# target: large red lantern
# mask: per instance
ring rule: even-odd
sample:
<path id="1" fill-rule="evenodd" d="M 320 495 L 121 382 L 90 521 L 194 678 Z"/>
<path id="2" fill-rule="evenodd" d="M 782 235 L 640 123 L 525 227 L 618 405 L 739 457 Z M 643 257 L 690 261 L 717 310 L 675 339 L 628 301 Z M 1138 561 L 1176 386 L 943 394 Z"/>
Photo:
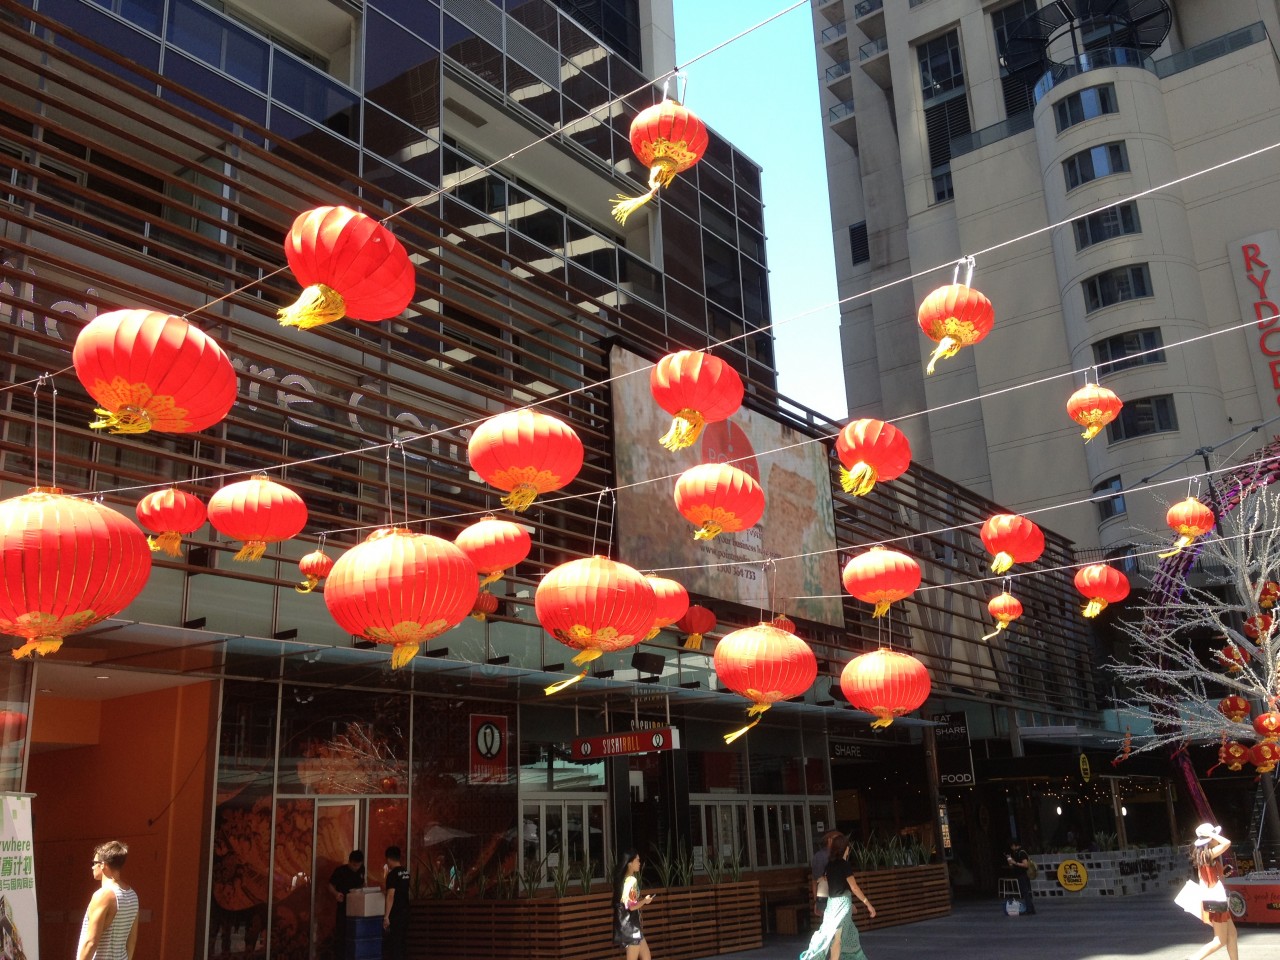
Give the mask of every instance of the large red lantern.
<path id="1" fill-rule="evenodd" d="M 422 644 L 456 626 L 472 611 L 479 590 L 475 568 L 465 554 L 450 541 L 404 528 L 381 528 L 338 558 L 328 576 L 324 596 L 331 615 L 345 631 L 381 644 L 392 645 L 391 668 L 398 669 L 411 662 Z"/>
<path id="2" fill-rule="evenodd" d="M 1193 497 L 1188 497 L 1168 509 L 1166 517 L 1167 525 L 1178 535 L 1178 539 L 1170 551 L 1159 554 L 1160 558 L 1167 558 L 1175 555 L 1197 538 L 1210 532 L 1214 528 L 1216 521 L 1212 510 Z"/>
<path id="3" fill-rule="evenodd" d="M 842 578 L 846 590 L 857 599 L 876 605 L 872 616 L 878 617 L 886 613 L 892 603 L 910 596 L 921 583 L 921 571 L 917 562 L 907 555 L 896 550 L 875 546 L 864 553 L 851 559 L 844 568 Z"/>
<path id="4" fill-rule="evenodd" d="M 1258 736 L 1269 742 L 1280 740 L 1280 712 L 1272 709 L 1256 716 L 1253 721 L 1253 727 Z"/>
<path id="5" fill-rule="evenodd" d="M 583 464 L 584 448 L 578 434 L 562 420 L 534 409 L 520 409 L 495 416 L 480 424 L 471 436 L 468 447 L 468 456 L 472 469 L 491 485 L 508 493 L 501 500 L 502 505 L 518 513 L 527 510 L 537 495 L 563 488 L 576 477 Z"/>
<path id="6" fill-rule="evenodd" d="M 305 579 L 295 587 L 296 593 L 310 593 L 331 573 L 335 560 L 327 555 L 324 550 L 322 545 L 315 550 L 303 556 L 298 563 L 299 569 Z"/>
<path id="7" fill-rule="evenodd" d="M 993 306 L 987 297 L 965 284 L 953 283 L 936 289 L 925 298 L 918 311 L 918 323 L 924 334 L 937 343 L 927 365 L 926 374 L 933 374 L 937 360 L 955 356 L 961 348 L 978 343 L 991 331 L 995 319 Z"/>
<path id="8" fill-rule="evenodd" d="M 1077 590 L 1089 601 L 1083 609 L 1083 615 L 1087 618 L 1097 617 L 1109 604 L 1118 603 L 1127 597 L 1130 589 L 1127 577 L 1120 571 L 1106 564 L 1090 564 L 1077 571 L 1074 581 Z"/>
<path id="9" fill-rule="evenodd" d="M 733 533 L 748 529 L 760 521 L 766 506 L 763 488 L 745 471 L 726 463 L 708 463 L 695 466 L 685 471 L 677 481 L 674 494 L 676 509 L 697 528 L 694 540 L 711 540 L 722 532 Z"/>
<path id="10" fill-rule="evenodd" d="M 993 632 L 983 636 L 983 640 L 993 639 L 1001 631 L 1007 628 L 1008 624 L 1021 617 L 1023 613 L 1023 606 L 1019 600 L 1006 591 L 990 599 L 988 606 L 988 610 L 996 622 L 996 628 Z"/>
<path id="11" fill-rule="evenodd" d="M 870 726 L 874 729 L 886 727 L 896 718 L 913 711 L 923 704 L 931 690 L 931 681 L 927 670 L 921 662 L 908 654 L 882 648 L 857 656 L 847 664 L 841 674 L 840 685 L 845 698 L 855 707 L 871 714 L 877 718 Z"/>
<path id="12" fill-rule="evenodd" d="M 174 487 L 149 493 L 136 505 L 135 512 L 142 525 L 148 529 L 159 532 L 159 536 L 148 538 L 147 543 L 152 551 L 160 551 L 172 557 L 181 556 L 182 536 L 193 533 L 203 525 L 206 519 L 206 507 L 198 497 Z"/>
<path id="13" fill-rule="evenodd" d="M 1229 720 L 1233 722 L 1241 722 L 1250 715 L 1250 705 L 1246 699 L 1238 695 L 1232 694 L 1219 701 L 1218 706 L 1219 711 Z"/>
<path id="14" fill-rule="evenodd" d="M 800 638 L 771 624 L 762 624 L 729 632 L 717 643 L 713 658 L 714 668 L 721 684 L 752 701 L 747 717 L 755 717 L 748 725 L 723 736 L 726 743 L 732 742 L 760 722 L 761 715 L 775 703 L 801 695 L 811 687 L 817 677 L 817 661 L 812 649 Z"/>
<path id="15" fill-rule="evenodd" d="M 1105 426 L 1115 420 L 1123 406 L 1122 402 L 1114 392 L 1109 389 L 1096 384 L 1087 384 L 1072 394 L 1067 403 L 1067 412 L 1074 421 L 1085 428 L 1082 438 L 1087 442 L 1094 438 Z"/>
<path id="16" fill-rule="evenodd" d="M 630 214 L 653 198 L 662 187 L 670 184 L 677 174 L 691 167 L 702 157 L 709 143 L 709 135 L 702 121 L 679 103 L 669 98 L 660 103 L 645 109 L 633 120 L 630 130 L 630 140 L 633 151 L 643 166 L 649 167 L 648 192 L 634 199 L 621 195 L 615 197 L 612 212 L 618 223 L 625 223 Z"/>
<path id="17" fill-rule="evenodd" d="M 1249 760 L 1255 767 L 1258 774 L 1266 774 L 1272 772 L 1280 761 L 1280 746 L 1270 741 L 1264 741 L 1253 746 L 1249 752 Z"/>
<path id="18" fill-rule="evenodd" d="M 911 461 L 911 449 L 907 436 L 892 425 L 876 419 L 860 419 L 847 424 L 836 437 L 836 451 L 842 465 L 841 482 L 843 490 L 856 496 L 867 495 L 878 481 L 893 481 L 907 469 Z"/>
<path id="19" fill-rule="evenodd" d="M 531 549 L 531 537 L 524 527 L 516 523 L 491 516 L 486 516 L 461 531 L 454 542 L 471 560 L 477 571 L 482 577 L 478 586 L 484 587 L 499 580 L 507 570 L 526 559 Z"/>
<path id="20" fill-rule="evenodd" d="M 666 449 L 674 451 L 689 447 L 697 440 L 706 424 L 724 421 L 739 409 L 744 395 L 744 387 L 740 376 L 729 364 L 719 358 L 700 351 L 683 350 L 665 356 L 651 369 L 650 388 L 656 402 L 674 418 L 668 431 L 659 441 Z"/>
<path id="21" fill-rule="evenodd" d="M 628 565 L 600 556 L 564 562 L 547 573 L 535 592 L 535 614 L 544 628 L 562 644 L 579 651 L 571 660 L 583 669 L 578 675 L 548 686 L 544 691 L 550 695 L 586 677 L 590 663 L 604 654 L 628 648 L 641 642 L 653 625 L 656 603 L 653 587 L 640 573 Z"/>
<path id="22" fill-rule="evenodd" d="M 58 651 L 65 637 L 122 611 L 142 590 L 151 569 L 151 556 L 143 532 L 116 511 L 89 500 L 67 496 L 57 487 L 33 487 L 26 494 L 0 501 L 0 632 L 21 638 L 26 642 L 11 653 L 15 659 Z"/>
<path id="23" fill-rule="evenodd" d="M 1270 637 L 1273 626 L 1273 618 L 1267 614 L 1260 614 L 1247 618 L 1243 623 L 1243 633 L 1251 639 L 1257 640 L 1264 636 Z"/>
<path id="24" fill-rule="evenodd" d="M 985 547 L 994 557 L 990 570 L 996 573 L 1004 573 L 1016 563 L 1030 563 L 1040 558 L 1045 548 L 1045 537 L 1038 525 L 1023 516 L 1012 514 L 997 514 L 986 519 L 979 534 Z"/>
<path id="25" fill-rule="evenodd" d="M 1219 663 L 1231 673 L 1240 672 L 1246 664 L 1250 662 L 1251 656 L 1247 651 L 1233 643 L 1229 643 L 1227 647 L 1215 652 L 1215 656 Z"/>
<path id="26" fill-rule="evenodd" d="M 223 420 L 235 402 L 237 383 L 234 367 L 218 343 L 184 319 L 154 311 L 131 309 L 100 314 L 80 331 L 71 354 L 77 377 L 100 407 L 95 412 L 101 417 L 89 426 L 119 434 L 138 434 L 150 431 L 181 433 L 200 431 Z"/>
<path id="27" fill-rule="evenodd" d="M 1259 584 L 1257 601 L 1260 607 L 1265 610 L 1271 609 L 1280 598 L 1280 584 L 1272 580 L 1264 580 Z"/>
<path id="28" fill-rule="evenodd" d="M 691 605 L 686 612 L 676 623 L 677 629 L 686 634 L 686 639 L 683 645 L 685 649 L 700 650 L 705 636 L 717 627 L 717 616 L 708 609 L 700 605 Z"/>
<path id="29" fill-rule="evenodd" d="M 647 575 L 646 579 L 654 591 L 655 597 L 655 615 L 653 625 L 644 639 L 650 640 L 657 636 L 661 629 L 676 624 L 690 610 L 690 601 L 686 590 L 682 584 L 672 579 Z"/>
<path id="30" fill-rule="evenodd" d="M 278 311 L 281 325 L 307 329 L 348 317 L 358 320 L 377 321 L 397 316 L 407 308 L 416 288 L 414 268 L 403 246 L 387 228 L 369 216 L 343 206 L 322 206 L 303 212 L 295 220 L 284 244 L 286 258 L 299 284 L 305 288 L 296 303 Z"/>
<path id="31" fill-rule="evenodd" d="M 212 496 L 208 505 L 208 518 L 213 527 L 229 539 L 242 541 L 242 546 L 233 559 L 239 561 L 257 561 L 264 555 L 267 544 L 291 539 L 301 531 L 307 522 L 308 511 L 301 497 L 289 488 L 272 480 L 264 473 L 223 487 Z"/>
<path id="32" fill-rule="evenodd" d="M 1234 741 L 1225 741 L 1219 747 L 1218 756 L 1219 762 L 1227 766 L 1228 770 L 1238 773 L 1242 768 L 1244 763 L 1250 760 L 1250 749 L 1241 743 Z"/>

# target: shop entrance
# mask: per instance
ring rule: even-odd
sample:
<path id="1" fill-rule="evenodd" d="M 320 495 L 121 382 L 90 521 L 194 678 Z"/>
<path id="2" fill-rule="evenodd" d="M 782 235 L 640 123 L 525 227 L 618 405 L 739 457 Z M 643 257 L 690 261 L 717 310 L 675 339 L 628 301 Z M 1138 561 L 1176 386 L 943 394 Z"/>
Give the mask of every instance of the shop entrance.
<path id="1" fill-rule="evenodd" d="M 595 880 L 607 877 L 605 833 L 605 802 L 599 795 L 572 797 L 557 795 L 553 797 L 525 797 L 522 803 L 521 848 L 521 876 L 531 879 L 537 878 L 538 883 L 565 884 L 577 890 L 585 876 Z"/>

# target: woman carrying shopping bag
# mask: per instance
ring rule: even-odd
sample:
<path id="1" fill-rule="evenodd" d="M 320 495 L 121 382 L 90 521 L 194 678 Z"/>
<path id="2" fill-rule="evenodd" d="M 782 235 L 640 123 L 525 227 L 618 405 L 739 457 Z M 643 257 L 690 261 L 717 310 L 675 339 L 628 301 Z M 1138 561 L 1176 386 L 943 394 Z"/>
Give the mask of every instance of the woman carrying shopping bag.
<path id="1" fill-rule="evenodd" d="M 1202 960 L 1225 946 L 1229 960 L 1238 960 L 1237 932 L 1228 905 L 1223 879 L 1222 856 L 1230 848 L 1231 842 L 1221 835 L 1221 827 L 1208 823 L 1203 823 L 1196 827 L 1196 838 L 1190 852 L 1190 858 L 1202 889 L 1201 920 L 1213 928 L 1214 938 L 1189 959 Z"/>

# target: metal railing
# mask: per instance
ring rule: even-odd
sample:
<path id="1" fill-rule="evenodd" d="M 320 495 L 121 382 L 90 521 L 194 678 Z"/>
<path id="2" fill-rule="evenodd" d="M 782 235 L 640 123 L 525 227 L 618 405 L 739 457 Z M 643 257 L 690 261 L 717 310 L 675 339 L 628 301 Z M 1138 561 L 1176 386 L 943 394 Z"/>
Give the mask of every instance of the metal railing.
<path id="1" fill-rule="evenodd" d="M 888 41 L 887 37 L 876 39 L 862 45 L 859 49 L 859 61 L 866 60 L 879 54 L 887 50 Z"/>
<path id="2" fill-rule="evenodd" d="M 1032 128 L 1034 124 L 1032 111 L 1028 110 L 1009 117 L 1002 121 L 957 137 L 950 142 L 950 153 L 952 159 Z"/>
<path id="3" fill-rule="evenodd" d="M 853 116 L 855 111 L 855 101 L 852 99 L 848 99 L 830 108 L 828 115 L 828 122 L 831 123 L 847 117 Z"/>
<path id="4" fill-rule="evenodd" d="M 1165 78 L 1223 56 L 1253 44 L 1265 41 L 1267 37 L 1265 25 L 1260 21 L 1196 45 L 1187 49 L 1155 61 L 1155 72 L 1158 77 Z"/>
<path id="5" fill-rule="evenodd" d="M 828 43 L 847 34 L 847 23 L 844 21 L 830 26 L 823 30 L 820 35 L 821 42 Z"/>
<path id="6" fill-rule="evenodd" d="M 851 73 L 852 67 L 851 62 L 846 60 L 827 68 L 825 72 L 825 80 L 829 83 L 839 79 Z"/>
<path id="7" fill-rule="evenodd" d="M 883 8 L 883 0 L 861 0 L 855 5 L 854 12 L 855 19 L 859 19 Z"/>
<path id="8" fill-rule="evenodd" d="M 1140 50 L 1122 47 L 1107 47 L 1085 52 L 1064 63 L 1054 64 L 1035 86 L 1034 97 L 1036 103 L 1056 85 L 1072 77 L 1097 69 L 1120 66 L 1140 68 L 1154 72 L 1154 61 Z"/>

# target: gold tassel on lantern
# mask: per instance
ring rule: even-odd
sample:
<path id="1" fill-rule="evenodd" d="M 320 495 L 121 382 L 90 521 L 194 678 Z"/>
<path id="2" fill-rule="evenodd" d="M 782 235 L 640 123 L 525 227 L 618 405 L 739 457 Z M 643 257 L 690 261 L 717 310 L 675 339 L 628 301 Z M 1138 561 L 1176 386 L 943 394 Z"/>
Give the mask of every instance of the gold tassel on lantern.
<path id="1" fill-rule="evenodd" d="M 1008 552 L 1000 551 L 995 556 L 990 568 L 994 573 L 1004 573 L 1012 567 L 1014 562 L 1013 557 Z"/>
<path id="2" fill-rule="evenodd" d="M 692 632 L 687 637 L 683 645 L 684 649 L 699 651 L 701 650 L 704 637 L 704 633 Z"/>
<path id="3" fill-rule="evenodd" d="M 1096 618 L 1106 607 L 1108 602 L 1102 599 L 1096 598 L 1091 600 L 1083 609 L 1082 613 L 1085 618 Z"/>
<path id="4" fill-rule="evenodd" d="M 863 462 L 858 462 L 850 469 L 841 468 L 840 472 L 842 491 L 858 496 L 866 496 L 873 488 L 877 479 L 876 471 L 869 465 Z"/>
<path id="5" fill-rule="evenodd" d="M 147 542 L 151 552 L 162 552 L 171 557 L 181 557 L 181 547 L 182 539 L 181 534 L 175 531 L 167 531 L 156 537 L 148 537 Z"/>
<path id="6" fill-rule="evenodd" d="M 603 651 L 593 648 L 583 650 L 573 657 L 570 662 L 583 667 L 582 671 L 574 676 L 547 686 L 544 691 L 546 695 L 551 695 L 567 687 L 580 681 L 586 677 L 589 671 L 589 664 L 603 655 Z"/>
<path id="7" fill-rule="evenodd" d="M 929 359 L 925 372 L 930 376 L 934 373 L 936 364 L 939 360 L 954 357 L 959 351 L 963 345 L 962 341 L 957 338 L 948 335 L 939 340 Z"/>
<path id="8" fill-rule="evenodd" d="M 500 499 L 503 506 L 517 513 L 523 512 L 529 508 L 536 498 L 538 491 L 534 485 L 529 483 L 521 483 Z"/>
<path id="9" fill-rule="evenodd" d="M 89 423 L 90 428 L 96 430 L 106 430 L 112 434 L 125 435 L 148 433 L 152 428 L 152 418 L 148 411 L 132 405 L 120 406 L 115 412 L 100 408 L 95 408 L 95 412 L 101 419 Z"/>
<path id="10" fill-rule="evenodd" d="M 1003 630 L 1009 625 L 1004 621 L 998 621 L 994 631 L 981 637 L 982 641 L 986 641 L 996 637 Z"/>
<path id="11" fill-rule="evenodd" d="M 266 542 L 261 540 L 251 540 L 244 543 L 238 552 L 234 555 L 233 560 L 244 562 L 252 562 L 260 560 L 265 553 L 266 546 Z"/>
<path id="12" fill-rule="evenodd" d="M 685 407 L 675 416 L 668 431 L 660 438 L 659 443 L 665 448 L 673 452 L 692 446 L 700 436 L 706 424 L 704 417 L 697 411 Z"/>
<path id="13" fill-rule="evenodd" d="M 302 594 L 310 594 L 319 584 L 321 578 L 313 574 L 306 574 L 304 581 L 295 586 L 295 592 Z"/>
<path id="14" fill-rule="evenodd" d="M 277 311 L 280 325 L 297 327 L 305 330 L 336 321 L 345 317 L 346 304 L 343 297 L 337 291 L 322 282 L 306 287 L 296 302 Z"/>
<path id="15" fill-rule="evenodd" d="M 757 703 L 750 707 L 747 712 L 747 717 L 754 717 L 755 719 L 745 726 L 723 736 L 725 743 L 730 744 L 743 735 L 759 723 L 762 718 L 763 713 L 770 709 L 771 704 L 767 703 Z"/>
<path id="16" fill-rule="evenodd" d="M 699 529 L 695 532 L 694 537 L 695 541 L 708 540 L 713 539 L 723 531 L 722 525 L 714 521 L 709 520 L 703 523 Z"/>

